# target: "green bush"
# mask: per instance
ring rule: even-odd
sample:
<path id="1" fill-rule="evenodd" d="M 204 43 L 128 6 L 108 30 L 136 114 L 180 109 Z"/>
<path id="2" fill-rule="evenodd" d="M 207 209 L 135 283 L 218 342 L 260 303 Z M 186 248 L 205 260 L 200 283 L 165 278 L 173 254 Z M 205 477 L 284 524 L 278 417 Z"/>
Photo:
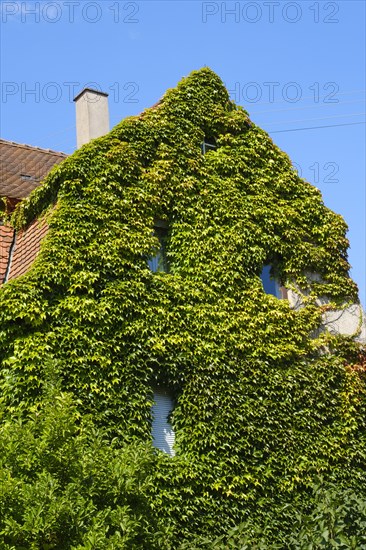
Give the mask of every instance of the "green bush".
<path id="1" fill-rule="evenodd" d="M 170 533 L 154 518 L 145 494 L 152 482 L 151 467 L 156 460 L 151 449 L 140 443 L 120 447 L 115 440 L 110 440 L 103 431 L 94 427 L 91 419 L 85 416 L 81 418 L 70 394 L 56 393 L 44 400 L 43 406 L 37 406 L 29 418 L 3 422 L 0 432 L 0 547 L 5 550 L 53 550 L 71 549 L 78 550 L 136 548 L 165 548 Z"/>

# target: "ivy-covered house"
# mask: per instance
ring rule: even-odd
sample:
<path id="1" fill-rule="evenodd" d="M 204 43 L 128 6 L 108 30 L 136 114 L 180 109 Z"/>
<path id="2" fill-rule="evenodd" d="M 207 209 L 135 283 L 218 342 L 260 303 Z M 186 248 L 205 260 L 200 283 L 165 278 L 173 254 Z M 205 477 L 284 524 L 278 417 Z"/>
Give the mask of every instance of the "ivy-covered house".
<path id="1" fill-rule="evenodd" d="M 316 516 L 312 491 L 316 480 L 333 489 L 334 502 L 351 490 L 353 502 L 365 502 L 365 323 L 355 284 L 349 276 L 345 220 L 324 206 L 319 190 L 300 178 L 288 158 L 229 96 L 220 79 L 207 68 L 192 73 L 167 93 L 155 107 L 119 123 L 111 132 L 86 144 L 51 170 L 41 184 L 9 214 L 6 223 L 21 232 L 35 223 L 48 228 L 35 261 L 24 274 L 6 282 L 0 290 L 1 413 L 8 439 L 16 421 L 31 425 L 43 442 L 37 422 L 56 422 L 59 414 L 49 412 L 66 400 L 75 417 L 73 440 L 91 429 L 101 430 L 122 473 L 95 488 L 96 472 L 90 478 L 81 466 L 74 475 L 80 486 L 77 498 L 71 490 L 67 467 L 61 471 L 42 458 L 39 463 L 55 481 L 54 499 L 75 498 L 73 508 L 92 511 L 85 517 L 66 515 L 67 530 L 53 526 L 47 540 L 50 548 L 221 548 L 215 538 L 239 526 L 249 548 L 306 548 L 295 544 L 304 526 L 298 518 Z M 345 522 L 343 536 L 366 545 L 360 526 L 364 518 L 361 504 Z M 25 465 L 9 475 L 42 492 Z M 87 546 L 88 537 L 97 530 L 95 517 L 103 536 L 97 546 Z M 27 506 L 23 503 L 15 520 L 23 526 Z M 5 527 L 7 549 L 17 537 Z M 28 539 L 42 547 L 38 533 Z"/>

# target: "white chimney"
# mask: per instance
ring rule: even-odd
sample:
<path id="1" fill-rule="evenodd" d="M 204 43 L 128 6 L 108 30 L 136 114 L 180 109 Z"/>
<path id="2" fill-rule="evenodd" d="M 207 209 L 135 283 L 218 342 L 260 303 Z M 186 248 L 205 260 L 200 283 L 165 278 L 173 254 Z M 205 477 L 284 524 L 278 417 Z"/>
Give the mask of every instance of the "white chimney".
<path id="1" fill-rule="evenodd" d="M 76 107 L 77 148 L 79 148 L 93 139 L 102 136 L 109 132 L 109 121 L 108 98 L 108 94 L 100 91 L 95 90 L 88 88 L 84 88 L 74 99 Z"/>

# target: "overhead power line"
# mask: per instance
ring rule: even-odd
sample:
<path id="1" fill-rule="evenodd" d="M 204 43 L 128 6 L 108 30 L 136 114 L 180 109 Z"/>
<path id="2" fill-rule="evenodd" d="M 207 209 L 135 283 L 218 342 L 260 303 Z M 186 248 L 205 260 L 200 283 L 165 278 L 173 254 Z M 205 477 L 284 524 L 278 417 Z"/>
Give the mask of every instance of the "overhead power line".
<path id="1" fill-rule="evenodd" d="M 267 122 L 267 124 L 281 124 L 294 123 L 311 121 L 324 120 L 330 119 L 341 118 L 357 116 L 362 116 L 366 115 L 366 113 L 365 113 L 359 112 L 361 113 L 354 113 L 337 115 L 333 115 L 324 117 L 308 118 L 304 119 L 290 120 L 286 121 L 286 120 L 279 121 Z M 264 123 L 263 121 L 262 124 Z"/>
<path id="2" fill-rule="evenodd" d="M 323 107 L 328 108 L 332 106 L 337 107 L 341 105 L 360 103 L 364 103 L 364 99 L 359 99 L 359 100 L 334 103 L 316 103 L 303 106 L 299 107 L 292 107 L 284 109 L 276 109 L 272 110 L 260 111 L 255 112 L 250 110 L 250 115 L 252 116 L 262 114 L 269 114 L 277 112 L 284 112 L 302 110 L 310 109 L 318 107 Z"/>
<path id="3" fill-rule="evenodd" d="M 275 104 L 288 103 L 288 100 L 284 99 L 280 100 L 278 100 L 266 102 L 249 102 L 243 107 L 249 109 L 249 105 L 268 105 Z M 356 93 L 365 93 L 366 89 L 361 89 L 357 90 L 340 92 L 336 91 L 337 95 L 348 95 Z M 301 100 L 302 101 L 309 99 L 310 99 L 314 101 L 314 95 L 310 96 L 302 97 Z M 329 97 L 329 93 L 328 95 L 321 96 L 317 99 L 321 102 Z"/>
<path id="4" fill-rule="evenodd" d="M 361 122 L 347 123 L 345 123 L 330 125 L 317 126 L 300 128 L 272 131 L 268 131 L 270 134 L 277 133 L 289 132 L 307 130 L 317 129 L 324 128 L 331 128 L 336 127 L 347 126 L 365 124 L 365 121 Z"/>

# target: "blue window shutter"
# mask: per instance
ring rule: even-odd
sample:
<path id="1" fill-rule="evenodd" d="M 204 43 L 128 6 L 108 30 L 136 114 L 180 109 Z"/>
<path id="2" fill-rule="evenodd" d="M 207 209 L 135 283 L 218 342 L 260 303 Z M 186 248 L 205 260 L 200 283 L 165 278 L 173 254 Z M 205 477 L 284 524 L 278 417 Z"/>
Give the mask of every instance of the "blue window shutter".
<path id="1" fill-rule="evenodd" d="M 173 448 L 175 439 L 174 431 L 168 419 L 169 416 L 173 408 L 173 400 L 169 393 L 160 389 L 159 390 L 155 390 L 153 395 L 154 403 L 152 407 L 152 415 L 153 419 L 152 424 L 152 429 L 153 443 L 154 447 L 165 452 L 171 456 L 176 455 Z"/>
<path id="2" fill-rule="evenodd" d="M 270 273 L 271 267 L 270 265 L 264 265 L 261 275 L 261 278 L 264 290 L 268 294 L 272 294 L 278 298 L 282 298 L 281 288 L 278 282 L 275 278 L 272 278 Z"/>
<path id="3" fill-rule="evenodd" d="M 163 270 L 158 267 L 161 265 L 161 254 L 160 249 L 155 256 L 148 259 L 148 264 L 151 271 L 154 272 L 162 271 Z"/>

